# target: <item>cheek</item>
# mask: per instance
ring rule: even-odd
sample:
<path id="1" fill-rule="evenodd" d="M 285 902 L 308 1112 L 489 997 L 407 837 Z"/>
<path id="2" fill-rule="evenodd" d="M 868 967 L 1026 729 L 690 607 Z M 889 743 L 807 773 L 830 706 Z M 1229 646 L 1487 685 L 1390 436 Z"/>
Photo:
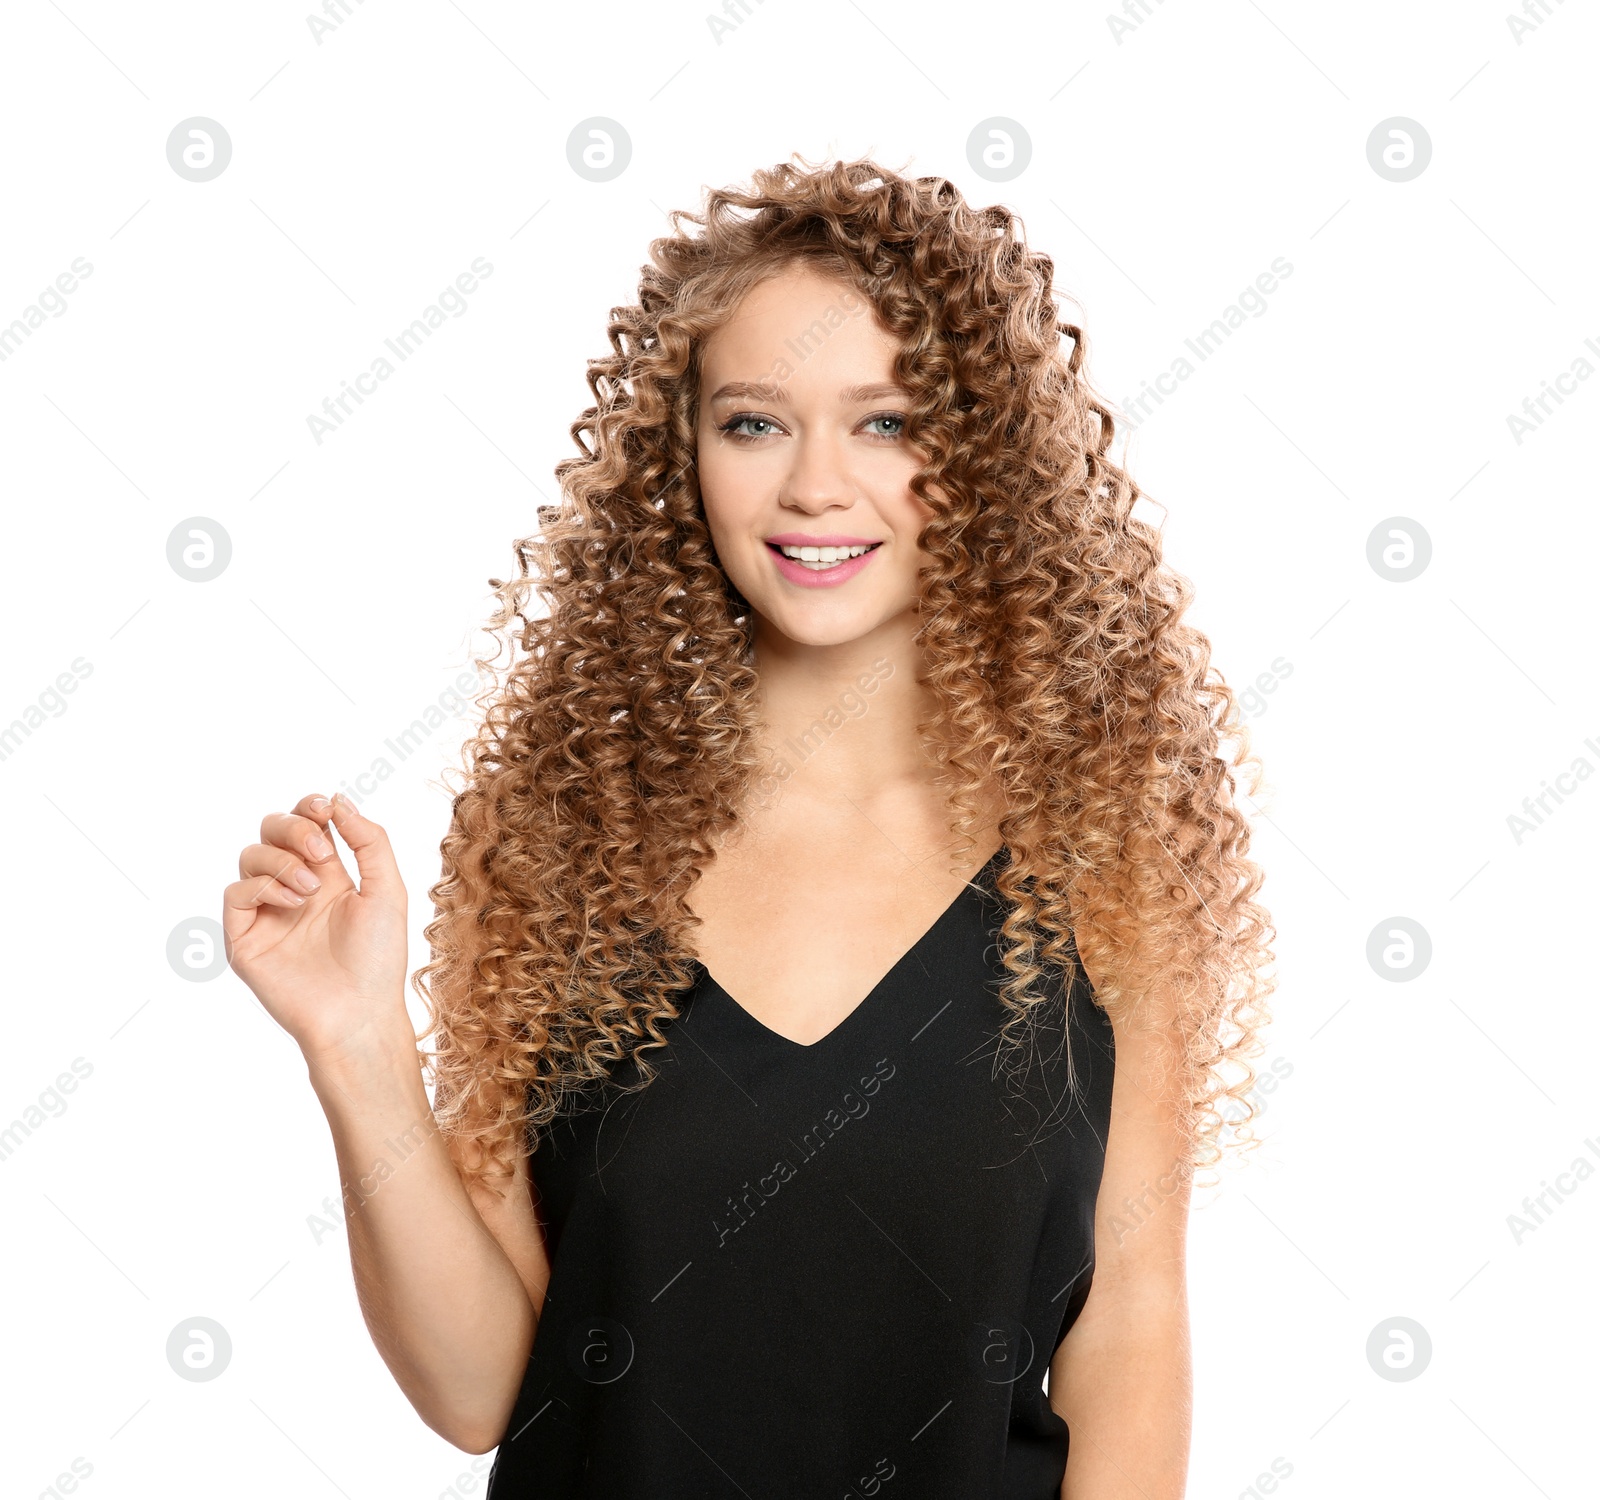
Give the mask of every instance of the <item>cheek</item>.
<path id="1" fill-rule="evenodd" d="M 930 521 L 936 518 L 937 512 L 935 508 L 918 497 L 906 486 L 897 491 L 891 503 L 886 502 L 885 508 L 891 515 L 895 530 L 908 542 L 913 542 Z"/>
<path id="2" fill-rule="evenodd" d="M 728 448 L 725 440 L 714 432 L 698 446 L 696 469 L 700 490 L 708 522 L 714 528 L 734 524 L 759 505 L 764 495 L 765 481 L 759 461 L 751 461 L 750 456 Z"/>
<path id="3" fill-rule="evenodd" d="M 697 459 L 696 469 L 702 510 L 712 545 L 731 580 L 742 590 L 755 582 L 749 575 L 752 563 L 748 555 L 749 539 L 757 517 L 764 513 L 764 493 L 760 479 L 745 463 L 728 461 L 729 455 L 725 452 L 708 452 L 703 459 Z"/>
<path id="4" fill-rule="evenodd" d="M 728 486 L 720 455 L 713 448 L 712 441 L 702 438 L 698 445 L 695 464 L 695 476 L 704 516 L 715 541 L 721 528 L 725 498 Z"/>

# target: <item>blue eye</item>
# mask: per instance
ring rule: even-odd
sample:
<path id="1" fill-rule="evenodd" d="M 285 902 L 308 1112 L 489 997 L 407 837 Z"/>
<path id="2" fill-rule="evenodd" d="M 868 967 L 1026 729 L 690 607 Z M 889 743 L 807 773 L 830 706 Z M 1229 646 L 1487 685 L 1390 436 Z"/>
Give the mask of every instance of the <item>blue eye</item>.
<path id="1" fill-rule="evenodd" d="M 718 431 L 736 441 L 754 442 L 783 429 L 774 420 L 750 413 L 736 413 L 719 425 Z M 864 419 L 868 434 L 877 440 L 894 441 L 902 434 L 907 419 L 900 413 L 881 413 Z M 889 424 L 887 430 L 878 424 Z"/>
<path id="2" fill-rule="evenodd" d="M 720 426 L 719 430 L 723 433 L 739 439 L 750 440 L 765 436 L 767 432 L 746 432 L 737 430 L 748 424 L 757 424 L 771 430 L 775 430 L 776 424 L 765 418 L 748 414 L 736 414 Z"/>

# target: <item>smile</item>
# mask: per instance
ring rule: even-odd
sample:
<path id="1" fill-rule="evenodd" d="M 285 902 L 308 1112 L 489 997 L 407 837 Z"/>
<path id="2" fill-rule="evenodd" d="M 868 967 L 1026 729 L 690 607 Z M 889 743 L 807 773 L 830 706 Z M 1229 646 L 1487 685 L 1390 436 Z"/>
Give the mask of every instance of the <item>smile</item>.
<path id="1" fill-rule="evenodd" d="M 807 585 L 842 582 L 860 572 L 882 544 L 876 543 L 842 546 L 816 546 L 769 543 L 765 544 L 774 558 L 780 573 L 791 581 Z"/>

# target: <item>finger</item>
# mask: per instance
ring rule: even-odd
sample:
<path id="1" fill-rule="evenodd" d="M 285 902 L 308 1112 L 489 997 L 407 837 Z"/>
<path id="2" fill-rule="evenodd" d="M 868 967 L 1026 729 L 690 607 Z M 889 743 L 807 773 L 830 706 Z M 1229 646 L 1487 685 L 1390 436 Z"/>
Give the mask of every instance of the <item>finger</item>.
<path id="1" fill-rule="evenodd" d="M 333 808 L 332 800 L 324 794 L 307 794 L 291 809 L 294 815 L 312 820 L 325 831 L 331 819 Z"/>
<path id="2" fill-rule="evenodd" d="M 353 888 L 354 883 L 339 857 L 327 824 L 333 806 L 324 798 L 308 795 L 289 813 L 272 812 L 262 819 L 261 842 L 277 846 L 295 855 L 336 892 Z"/>
<path id="3" fill-rule="evenodd" d="M 388 836 L 381 826 L 361 814 L 342 792 L 334 798 L 333 824 L 355 855 L 360 876 L 360 894 L 382 895 L 399 900 L 404 900 L 404 890 Z"/>
<path id="4" fill-rule="evenodd" d="M 223 889 L 223 926 L 226 943 L 234 944 L 253 927 L 258 911 L 265 905 L 294 909 L 304 905 L 306 898 L 279 883 L 269 874 L 231 883 Z"/>
<path id="5" fill-rule="evenodd" d="M 306 896 L 315 893 L 322 885 L 320 878 L 292 853 L 275 845 L 255 844 L 246 847 L 241 853 L 239 863 L 240 876 L 271 875 L 283 885 Z"/>

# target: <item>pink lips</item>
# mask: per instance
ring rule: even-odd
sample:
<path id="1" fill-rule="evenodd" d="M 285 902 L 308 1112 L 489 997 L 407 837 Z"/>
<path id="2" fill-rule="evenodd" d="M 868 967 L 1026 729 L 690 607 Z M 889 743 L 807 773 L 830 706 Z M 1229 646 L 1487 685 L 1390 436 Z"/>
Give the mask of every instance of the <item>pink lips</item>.
<path id="1" fill-rule="evenodd" d="M 768 549 L 781 575 L 797 585 L 813 588 L 835 586 L 853 577 L 864 569 L 879 549 L 875 539 L 831 535 L 815 536 L 796 533 L 786 533 L 767 538 Z M 826 570 L 813 570 L 784 556 L 778 549 L 779 545 L 833 547 L 867 546 L 873 549 L 855 558 L 846 560 Z"/>

